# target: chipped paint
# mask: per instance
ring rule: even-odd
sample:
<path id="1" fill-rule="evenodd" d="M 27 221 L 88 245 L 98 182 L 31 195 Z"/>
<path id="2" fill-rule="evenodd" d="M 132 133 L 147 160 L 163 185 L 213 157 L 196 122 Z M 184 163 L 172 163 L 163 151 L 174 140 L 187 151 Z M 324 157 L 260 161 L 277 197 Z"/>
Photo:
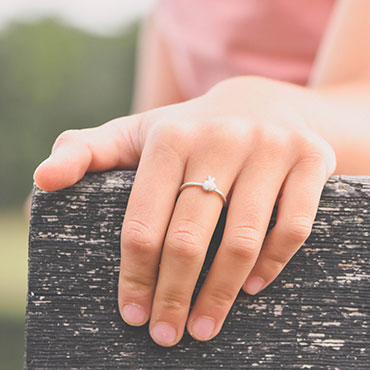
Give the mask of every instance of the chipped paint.
<path id="1" fill-rule="evenodd" d="M 120 263 L 120 237 L 122 220 L 135 173 L 131 171 L 115 171 L 101 174 L 89 174 L 74 186 L 61 191 L 48 193 L 34 188 L 30 235 L 29 274 L 29 286 L 26 322 L 26 370 L 51 368 L 70 369 L 219 369 L 257 368 L 274 370 L 281 369 L 367 369 L 370 362 L 369 338 L 370 302 L 370 256 L 369 252 L 370 208 L 370 177 L 332 177 L 324 188 L 314 226 L 309 239 L 288 264 L 278 278 L 266 289 L 255 296 L 239 295 L 219 334 L 211 342 L 196 342 L 187 335 L 175 348 L 162 348 L 154 344 L 149 335 L 147 326 L 134 328 L 122 323 L 117 302 L 117 286 Z M 209 248 L 215 251 L 221 239 L 223 223 L 219 226 Z M 207 260 L 200 278 L 200 286 L 212 261 Z"/>

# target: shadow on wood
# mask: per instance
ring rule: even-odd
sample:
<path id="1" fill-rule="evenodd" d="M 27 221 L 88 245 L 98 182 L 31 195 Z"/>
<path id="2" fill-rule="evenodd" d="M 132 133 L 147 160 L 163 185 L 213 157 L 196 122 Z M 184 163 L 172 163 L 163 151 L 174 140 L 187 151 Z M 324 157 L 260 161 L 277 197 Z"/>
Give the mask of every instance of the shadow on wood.
<path id="1" fill-rule="evenodd" d="M 135 171 L 115 171 L 99 174 L 89 174 L 76 185 L 64 190 L 50 193 L 34 188 L 30 233 L 29 262 L 29 284 L 26 320 L 26 351 L 25 368 L 30 369 L 66 368 L 71 369 L 238 369 L 304 369 L 369 369 L 370 359 L 370 280 L 370 259 L 369 242 L 370 220 L 370 177 L 332 177 L 325 187 L 311 236 L 272 285 L 256 296 L 239 295 L 220 334 L 210 342 L 197 342 L 186 333 L 179 345 L 172 348 L 161 348 L 150 339 L 147 326 L 136 328 L 128 326 L 121 320 L 117 305 L 117 285 L 120 257 L 120 230 L 129 194 L 135 175 Z M 203 278 L 221 239 L 226 213 L 224 209 L 212 240 L 207 258 L 198 286 Z"/>

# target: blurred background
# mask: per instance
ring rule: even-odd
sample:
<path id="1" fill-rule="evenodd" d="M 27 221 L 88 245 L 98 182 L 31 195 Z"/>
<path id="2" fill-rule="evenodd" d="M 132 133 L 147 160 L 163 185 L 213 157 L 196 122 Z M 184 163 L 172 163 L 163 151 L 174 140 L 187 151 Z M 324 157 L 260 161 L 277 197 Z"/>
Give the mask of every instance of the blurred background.
<path id="1" fill-rule="evenodd" d="M 24 349 L 23 336 L 27 283 L 27 265 L 28 221 L 23 210 L 24 203 L 32 188 L 32 174 L 37 165 L 48 156 L 53 142 L 60 132 L 70 128 L 82 128 L 98 125 L 113 118 L 129 113 L 132 91 L 135 62 L 135 47 L 140 20 L 152 7 L 155 0 L 144 0 L 137 2 L 126 0 L 67 0 L 61 1 L 39 0 L 1 0 L 0 6 L 0 295 L 0 369 L 22 369 Z"/>

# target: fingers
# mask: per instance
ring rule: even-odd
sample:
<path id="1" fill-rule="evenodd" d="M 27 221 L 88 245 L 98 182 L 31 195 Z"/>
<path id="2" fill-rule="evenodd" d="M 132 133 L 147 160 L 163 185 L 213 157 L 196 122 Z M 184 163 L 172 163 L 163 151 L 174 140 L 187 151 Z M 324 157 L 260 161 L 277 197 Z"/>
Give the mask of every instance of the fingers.
<path id="1" fill-rule="evenodd" d="M 243 289 L 250 294 L 255 294 L 262 290 L 274 280 L 292 257 L 298 250 L 310 234 L 319 203 L 322 190 L 328 178 L 327 168 L 318 156 L 311 159 L 299 162 L 288 175 L 285 181 L 281 197 L 278 204 L 278 211 L 276 224 L 267 236 L 260 254 L 254 267 L 244 285 Z"/>
<path id="2" fill-rule="evenodd" d="M 248 274 L 256 260 L 263 241 L 275 200 L 283 179 L 283 164 L 278 165 L 275 161 L 273 168 L 272 163 L 262 168 L 247 167 L 241 173 L 234 187 L 227 216 L 223 238 L 208 275 L 195 303 L 189 318 L 187 327 L 189 332 L 196 340 L 208 340 L 215 336 L 221 328 L 226 316 L 230 309 Z"/>
<path id="3" fill-rule="evenodd" d="M 150 326 L 150 334 L 159 345 L 168 346 L 176 344 L 182 337 L 187 318 L 192 295 L 213 233 L 219 218 L 223 205 L 223 201 L 217 193 L 213 192 L 207 193 L 200 187 L 187 187 L 180 193 L 168 230 L 163 249 L 159 276 L 153 304 Z M 229 168 L 225 167 L 220 163 L 212 167 L 203 165 L 213 163 L 202 156 L 201 164 L 199 160 L 188 163 L 186 171 L 186 177 L 184 182 L 193 181 L 202 182 L 207 178 L 207 174 L 214 175 L 217 187 L 226 195 L 232 184 L 236 172 L 229 163 Z"/>
<path id="4" fill-rule="evenodd" d="M 171 147 L 148 140 L 147 144 L 144 148 L 130 195 L 122 227 L 121 240 L 121 262 L 118 292 L 118 302 L 122 318 L 129 324 L 137 326 L 146 323 L 151 313 L 151 307 L 157 279 L 159 261 L 164 238 L 175 203 L 179 188 L 183 180 L 184 161 Z"/>
<path id="5" fill-rule="evenodd" d="M 37 185 L 41 188 L 48 191 L 52 191 L 64 188 L 72 185 L 82 178 L 87 171 L 101 171 L 116 168 L 133 168 L 138 164 L 140 153 L 140 149 L 138 143 L 138 129 L 142 115 L 134 115 L 117 119 L 95 128 L 84 129 L 80 130 L 69 130 L 62 133 L 54 143 L 50 157 L 39 165 L 34 174 L 34 179 Z"/>

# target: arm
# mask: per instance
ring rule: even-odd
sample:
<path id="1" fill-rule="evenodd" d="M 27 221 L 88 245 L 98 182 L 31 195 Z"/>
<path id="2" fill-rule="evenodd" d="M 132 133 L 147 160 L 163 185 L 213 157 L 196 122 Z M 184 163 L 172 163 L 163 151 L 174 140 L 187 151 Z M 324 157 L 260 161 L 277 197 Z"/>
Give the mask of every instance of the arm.
<path id="1" fill-rule="evenodd" d="M 184 100 L 176 81 L 174 72 L 170 57 L 169 51 L 163 36 L 157 26 L 154 17 L 154 13 L 143 22 L 138 45 L 134 94 L 132 112 L 141 112 L 162 106 L 180 102 Z"/>
<path id="2" fill-rule="evenodd" d="M 337 166 L 335 174 L 360 175 L 370 175 L 370 77 L 366 76 L 360 80 L 341 85 L 326 87 L 311 91 L 317 98 L 317 103 L 311 107 L 306 104 L 305 111 L 307 116 L 313 129 L 319 133 L 333 148 L 336 154 L 337 162 Z"/>

